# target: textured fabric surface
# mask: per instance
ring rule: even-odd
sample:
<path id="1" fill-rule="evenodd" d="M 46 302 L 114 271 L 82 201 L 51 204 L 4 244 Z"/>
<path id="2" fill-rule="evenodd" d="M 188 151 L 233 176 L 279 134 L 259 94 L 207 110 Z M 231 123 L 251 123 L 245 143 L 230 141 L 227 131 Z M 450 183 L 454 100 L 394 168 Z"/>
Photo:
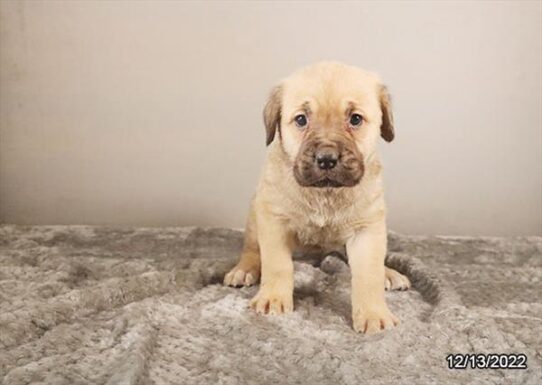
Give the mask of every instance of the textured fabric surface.
<path id="1" fill-rule="evenodd" d="M 4 385 L 35 384 L 444 384 L 542 384 L 542 237 L 515 238 L 410 237 L 391 234 L 387 264 L 410 276 L 414 288 L 407 292 L 387 292 L 389 307 L 403 321 L 399 327 L 383 334 L 367 337 L 356 333 L 351 329 L 349 268 L 340 256 L 334 255 L 323 258 L 300 258 L 295 265 L 295 312 L 280 316 L 259 316 L 246 308 L 257 287 L 232 289 L 221 285 L 223 275 L 237 260 L 243 234 L 236 230 L 191 228 L 121 229 L 79 226 L 27 227 L 0 225 L 0 380 Z M 447 353 L 525 353 L 528 357 L 528 370 L 447 369 Z"/>

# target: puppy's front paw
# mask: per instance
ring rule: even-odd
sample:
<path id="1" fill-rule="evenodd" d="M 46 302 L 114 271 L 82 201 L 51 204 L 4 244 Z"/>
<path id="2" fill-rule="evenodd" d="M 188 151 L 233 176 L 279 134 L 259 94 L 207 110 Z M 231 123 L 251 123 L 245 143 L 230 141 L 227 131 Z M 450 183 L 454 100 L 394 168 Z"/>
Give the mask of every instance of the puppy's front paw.
<path id="1" fill-rule="evenodd" d="M 400 323 L 399 319 L 394 315 L 391 312 L 385 304 L 376 308 L 360 309 L 353 311 L 353 326 L 356 331 L 367 334 L 375 334 L 385 330 L 390 329 L 396 326 Z"/>
<path id="2" fill-rule="evenodd" d="M 254 284 L 258 281 L 260 273 L 259 267 L 255 266 L 249 267 L 238 264 L 230 272 L 225 275 L 223 285 L 236 287 L 241 286 L 250 286 Z"/>
<path id="3" fill-rule="evenodd" d="M 411 286 L 410 280 L 406 276 L 391 268 L 385 267 L 385 290 L 408 290 Z"/>
<path id="4" fill-rule="evenodd" d="M 255 297 L 251 300 L 250 305 L 258 314 L 280 314 L 293 311 L 293 289 L 286 283 L 274 282 L 261 286 Z"/>

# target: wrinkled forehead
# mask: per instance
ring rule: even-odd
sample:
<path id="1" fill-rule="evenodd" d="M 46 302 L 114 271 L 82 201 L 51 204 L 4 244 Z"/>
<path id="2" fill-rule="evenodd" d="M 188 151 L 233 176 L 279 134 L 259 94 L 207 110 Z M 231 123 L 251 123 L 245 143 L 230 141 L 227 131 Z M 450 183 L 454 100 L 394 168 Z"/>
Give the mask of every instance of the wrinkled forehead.
<path id="1" fill-rule="evenodd" d="M 305 111 L 315 114 L 333 114 L 338 113 L 343 114 L 349 110 L 359 110 L 366 113 L 371 113 L 379 108 L 378 90 L 381 84 L 375 75 L 356 69 L 344 69 L 338 70 L 309 70 L 298 73 L 285 80 L 283 84 L 283 114 L 287 116 L 300 111 Z"/>

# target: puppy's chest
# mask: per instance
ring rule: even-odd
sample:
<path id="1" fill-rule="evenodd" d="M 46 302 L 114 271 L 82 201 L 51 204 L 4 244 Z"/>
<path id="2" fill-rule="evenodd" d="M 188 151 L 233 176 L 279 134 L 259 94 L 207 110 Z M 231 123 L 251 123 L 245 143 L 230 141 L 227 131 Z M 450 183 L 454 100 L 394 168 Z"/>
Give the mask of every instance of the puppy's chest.
<path id="1" fill-rule="evenodd" d="M 353 233 L 353 229 L 351 225 L 351 216 L 348 210 L 334 210 L 327 207 L 320 207 L 317 205 L 308 210 L 303 210 L 303 213 L 299 213 L 291 217 L 290 221 L 292 229 L 294 230 L 301 245 L 306 246 L 335 247 L 344 245 L 346 241 Z"/>

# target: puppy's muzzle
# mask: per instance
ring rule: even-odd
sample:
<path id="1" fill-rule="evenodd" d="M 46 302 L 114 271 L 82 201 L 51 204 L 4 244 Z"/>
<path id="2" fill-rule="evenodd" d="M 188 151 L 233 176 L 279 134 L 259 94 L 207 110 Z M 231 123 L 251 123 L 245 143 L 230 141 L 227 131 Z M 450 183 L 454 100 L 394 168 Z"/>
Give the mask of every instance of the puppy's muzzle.
<path id="1" fill-rule="evenodd" d="M 297 181 L 301 186 L 308 187 L 350 187 L 359 183 L 364 171 L 362 156 L 355 146 L 339 141 L 332 141 L 312 140 L 304 143 L 296 159 L 294 166 L 294 175 Z"/>

